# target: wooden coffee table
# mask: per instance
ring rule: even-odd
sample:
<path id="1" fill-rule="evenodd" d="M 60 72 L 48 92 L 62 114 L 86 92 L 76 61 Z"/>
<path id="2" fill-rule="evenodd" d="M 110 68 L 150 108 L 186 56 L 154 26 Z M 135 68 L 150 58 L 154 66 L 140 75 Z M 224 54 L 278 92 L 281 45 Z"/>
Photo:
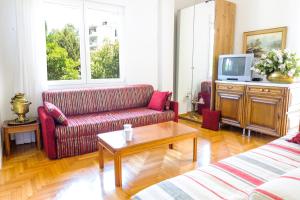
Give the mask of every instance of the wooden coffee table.
<path id="1" fill-rule="evenodd" d="M 123 130 L 112 132 L 98 134 L 99 160 L 99 165 L 100 169 L 104 169 L 103 148 L 107 149 L 107 150 L 114 155 L 114 160 L 115 182 L 116 187 L 122 187 L 122 168 L 121 164 L 122 156 L 124 156 L 140 152 L 145 151 L 165 145 L 169 144 L 169 148 L 173 148 L 173 143 L 187 139 L 193 139 L 193 161 L 197 161 L 197 130 L 188 126 L 174 122 L 167 122 L 163 123 L 145 126 L 141 127 L 133 128 L 133 140 L 127 143 L 123 135 Z"/>

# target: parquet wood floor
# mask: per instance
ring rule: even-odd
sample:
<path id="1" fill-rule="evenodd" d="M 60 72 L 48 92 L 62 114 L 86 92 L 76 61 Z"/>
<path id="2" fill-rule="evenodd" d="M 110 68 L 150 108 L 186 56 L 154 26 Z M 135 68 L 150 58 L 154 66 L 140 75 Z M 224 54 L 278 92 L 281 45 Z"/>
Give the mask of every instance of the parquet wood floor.
<path id="1" fill-rule="evenodd" d="M 242 135 L 240 130 L 227 127 L 218 132 L 210 131 L 199 127 L 201 125 L 182 120 L 180 122 L 191 126 L 199 130 L 198 149 L 198 162 L 192 163 L 192 140 L 184 141 L 174 145 L 174 150 L 170 150 L 167 146 L 156 149 L 124 158 L 123 163 L 123 189 L 115 188 L 114 183 L 114 172 L 112 156 L 108 152 L 104 152 L 105 164 L 104 172 L 99 172 L 98 161 L 98 156 L 97 152 L 79 156 L 57 160 L 49 160 L 42 151 L 37 150 L 33 144 L 27 145 L 22 145 L 13 148 L 12 155 L 9 160 L 4 159 L 3 168 L 0 172 L 0 200 L 10 200 L 39 199 L 43 200 L 47 199 L 68 200 L 128 199 L 131 195 L 148 186 L 174 176 L 187 172 L 200 166 L 204 166 L 212 162 L 215 162 L 226 157 L 237 154 L 262 145 L 276 138 L 254 133 L 251 138 Z"/>

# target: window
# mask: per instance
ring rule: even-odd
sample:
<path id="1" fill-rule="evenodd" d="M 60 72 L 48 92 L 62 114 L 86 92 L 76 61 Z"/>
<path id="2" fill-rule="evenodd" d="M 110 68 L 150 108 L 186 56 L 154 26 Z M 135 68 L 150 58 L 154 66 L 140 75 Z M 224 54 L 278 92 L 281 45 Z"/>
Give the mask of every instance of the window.
<path id="1" fill-rule="evenodd" d="M 47 73 L 49 81 L 64 80 L 78 80 L 82 79 L 81 68 L 80 40 L 81 36 L 80 29 L 80 9 L 74 7 L 59 5 L 51 4 L 47 4 L 45 28 L 46 34 L 47 65 Z"/>
<path id="2" fill-rule="evenodd" d="M 102 79 L 113 79 L 120 78 L 119 55 L 119 38 L 120 26 L 121 22 L 120 19 L 119 10 L 114 7 L 108 6 L 98 5 L 94 3 L 87 6 L 86 13 L 86 24 L 88 28 L 89 46 L 89 53 L 88 57 L 90 69 L 89 73 L 89 79 L 93 80 Z"/>
<path id="3" fill-rule="evenodd" d="M 123 11 L 123 7 L 118 6 L 86 1 L 87 0 L 77 1 L 63 1 L 51 0 L 45 2 L 45 20 L 47 59 L 47 70 L 48 80 L 50 84 L 58 84 L 79 83 L 81 84 L 88 83 L 121 80 L 120 55 L 120 41 Z"/>

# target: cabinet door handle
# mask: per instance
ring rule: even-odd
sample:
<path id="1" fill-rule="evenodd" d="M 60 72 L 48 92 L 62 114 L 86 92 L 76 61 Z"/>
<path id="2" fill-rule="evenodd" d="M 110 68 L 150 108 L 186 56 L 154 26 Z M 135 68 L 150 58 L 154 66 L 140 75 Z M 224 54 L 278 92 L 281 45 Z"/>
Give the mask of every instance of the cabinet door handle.
<path id="1" fill-rule="evenodd" d="M 232 89 L 233 87 L 232 86 L 228 86 L 227 89 Z"/>

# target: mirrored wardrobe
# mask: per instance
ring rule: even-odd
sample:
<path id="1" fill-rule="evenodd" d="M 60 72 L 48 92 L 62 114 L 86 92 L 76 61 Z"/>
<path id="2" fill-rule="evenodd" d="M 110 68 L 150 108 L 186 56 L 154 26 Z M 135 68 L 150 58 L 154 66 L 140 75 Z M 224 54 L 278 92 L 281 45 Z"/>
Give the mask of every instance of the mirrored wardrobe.
<path id="1" fill-rule="evenodd" d="M 177 14 L 177 28 L 176 32 L 177 36 L 176 47 L 176 91 L 176 98 L 179 103 L 179 113 L 182 118 L 186 118 L 194 121 L 201 122 L 201 114 L 202 108 L 210 108 L 211 86 L 214 51 L 214 35 L 215 13 L 215 1 L 203 1 L 192 6 L 179 10 Z"/>

